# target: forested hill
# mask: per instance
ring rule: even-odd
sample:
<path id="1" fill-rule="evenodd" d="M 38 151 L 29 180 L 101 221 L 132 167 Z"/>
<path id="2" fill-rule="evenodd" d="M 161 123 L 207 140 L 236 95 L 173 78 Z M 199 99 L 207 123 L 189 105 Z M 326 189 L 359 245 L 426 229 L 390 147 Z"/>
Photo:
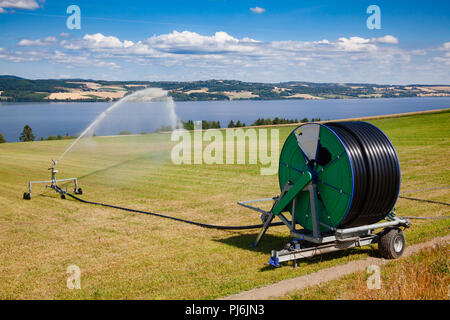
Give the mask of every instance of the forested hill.
<path id="1" fill-rule="evenodd" d="M 323 83 L 301 82 L 296 81 L 277 83 L 267 83 L 245 82 L 234 80 L 213 80 L 186 82 L 164 81 L 113 81 L 77 79 L 46 79 L 30 80 L 14 76 L 0 75 L 0 101 L 112 101 L 117 100 L 134 91 L 148 87 L 156 87 L 164 89 L 177 101 L 226 100 L 250 99 L 257 100 L 292 99 L 334 99 L 404 97 L 437 96 L 450 96 L 450 85 L 388 85 L 345 83 Z"/>

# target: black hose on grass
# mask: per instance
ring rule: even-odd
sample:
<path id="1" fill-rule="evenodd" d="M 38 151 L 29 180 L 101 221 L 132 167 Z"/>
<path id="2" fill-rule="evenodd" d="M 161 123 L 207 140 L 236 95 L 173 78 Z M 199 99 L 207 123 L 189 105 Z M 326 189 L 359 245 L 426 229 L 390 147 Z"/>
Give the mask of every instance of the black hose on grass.
<path id="1" fill-rule="evenodd" d="M 200 227 L 213 229 L 226 230 L 245 230 L 262 228 L 263 224 L 252 225 L 236 226 L 225 226 L 206 224 L 174 217 L 152 212 L 134 209 L 123 207 L 102 203 L 85 200 L 73 195 L 57 186 L 56 187 L 61 194 L 65 194 L 69 196 L 74 199 L 83 203 L 108 207 L 120 210 L 151 215 L 176 221 L 195 225 Z M 421 217 L 405 216 L 404 218 L 410 219 L 431 220 L 435 220 L 446 219 L 450 218 L 450 216 L 436 217 Z M 440 202 L 436 201 L 399 196 L 401 198 L 408 200 L 422 201 L 449 206 L 449 203 Z M 280 226 L 284 224 L 281 222 L 275 222 L 270 224 L 270 226 Z"/>
<path id="2" fill-rule="evenodd" d="M 234 226 L 225 226 L 206 224 L 198 222 L 183 219 L 174 217 L 152 212 L 134 209 L 112 205 L 103 203 L 90 201 L 82 199 L 63 190 L 58 187 L 62 193 L 63 193 L 69 196 L 74 199 L 84 203 L 102 206 L 121 210 L 138 213 L 146 214 L 177 221 L 195 225 L 200 227 L 213 229 L 226 230 L 243 230 L 263 228 L 263 224 L 252 225 Z M 272 226 L 277 226 L 284 225 L 283 222 L 276 222 L 269 225 Z"/>
<path id="3" fill-rule="evenodd" d="M 450 216 L 433 217 L 423 217 L 407 216 L 402 216 L 402 218 L 410 219 L 425 220 L 436 220 L 449 219 L 450 217 Z"/>
<path id="4" fill-rule="evenodd" d="M 435 204 L 445 205 L 446 206 L 450 206 L 450 203 L 447 203 L 438 201 L 423 199 L 409 197 L 401 196 L 400 196 L 398 197 L 403 199 L 417 201 L 432 203 Z"/>

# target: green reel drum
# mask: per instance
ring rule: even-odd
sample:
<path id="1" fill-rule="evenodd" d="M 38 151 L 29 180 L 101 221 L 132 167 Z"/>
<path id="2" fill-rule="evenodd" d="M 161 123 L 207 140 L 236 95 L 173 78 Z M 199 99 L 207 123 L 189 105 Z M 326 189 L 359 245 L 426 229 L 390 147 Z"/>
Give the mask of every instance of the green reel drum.
<path id="1" fill-rule="evenodd" d="M 306 172 L 316 186 L 317 210 L 321 232 L 330 231 L 329 227 L 338 228 L 358 226 L 378 222 L 390 213 L 397 199 L 400 187 L 400 168 L 398 158 L 393 145 L 380 129 L 368 123 L 362 122 L 337 122 L 325 124 L 310 123 L 299 126 L 287 137 L 280 155 L 278 177 L 281 191 L 288 184 L 292 185 L 304 178 Z M 294 201 L 289 204 L 284 210 L 294 214 L 293 219 L 307 230 L 313 230 L 310 197 L 309 190 L 304 189 L 297 194 Z"/>

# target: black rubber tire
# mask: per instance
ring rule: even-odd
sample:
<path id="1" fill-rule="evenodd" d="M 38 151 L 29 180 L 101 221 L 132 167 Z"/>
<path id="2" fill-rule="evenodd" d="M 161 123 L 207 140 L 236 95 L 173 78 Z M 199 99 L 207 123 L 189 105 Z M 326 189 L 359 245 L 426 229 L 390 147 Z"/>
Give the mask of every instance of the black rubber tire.
<path id="1" fill-rule="evenodd" d="M 79 188 L 75 190 L 75 194 L 80 195 L 84 194 L 83 193 L 82 189 L 80 188 Z"/>
<path id="2" fill-rule="evenodd" d="M 380 235 L 378 242 L 378 249 L 382 257 L 389 259 L 397 259 L 402 255 L 406 245 L 405 237 L 403 231 L 398 228 L 386 228 Z"/>
<path id="3" fill-rule="evenodd" d="M 60 197 L 62 199 L 66 199 L 65 195 L 63 194 L 61 194 Z"/>
<path id="4" fill-rule="evenodd" d="M 27 200 L 31 200 L 31 197 L 30 193 L 26 193 L 26 191 L 23 195 L 23 199 Z"/>

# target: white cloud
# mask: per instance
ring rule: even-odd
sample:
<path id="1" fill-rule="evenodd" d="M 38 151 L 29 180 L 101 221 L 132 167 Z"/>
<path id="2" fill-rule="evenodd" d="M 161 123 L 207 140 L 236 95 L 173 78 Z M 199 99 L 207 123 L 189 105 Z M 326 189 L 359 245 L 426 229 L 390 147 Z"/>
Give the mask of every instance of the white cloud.
<path id="1" fill-rule="evenodd" d="M 422 49 L 415 49 L 417 50 L 412 50 L 411 53 L 413 55 L 422 55 L 422 56 L 427 54 L 427 51 Z"/>
<path id="2" fill-rule="evenodd" d="M 39 39 L 36 40 L 24 39 L 17 43 L 18 46 L 42 46 L 47 45 L 44 42 Z"/>
<path id="3" fill-rule="evenodd" d="M 376 50 L 379 48 L 375 45 L 378 43 L 389 44 L 398 44 L 398 39 L 391 35 L 387 35 L 382 37 L 369 39 L 358 37 L 353 37 L 347 38 L 343 37 L 339 38 L 336 43 L 337 47 L 341 48 L 342 50 L 349 51 L 357 51 Z M 328 40 L 323 40 L 326 41 Z"/>
<path id="4" fill-rule="evenodd" d="M 49 56 L 45 56 L 45 59 L 49 59 L 53 63 L 59 63 L 63 64 L 67 66 L 88 67 L 95 67 L 111 69 L 118 69 L 121 67 L 117 63 L 103 60 L 99 58 L 93 56 L 89 53 L 83 53 L 75 55 L 58 50 L 56 50 Z"/>
<path id="5" fill-rule="evenodd" d="M 29 46 L 27 47 L 36 46 L 47 46 L 52 45 L 58 41 L 56 37 L 52 36 L 48 36 L 50 37 L 47 37 L 43 40 L 39 39 L 33 40 L 27 39 L 23 39 L 16 44 L 19 46 Z"/>
<path id="6" fill-rule="evenodd" d="M 45 38 L 44 41 L 47 42 L 51 42 L 49 43 L 53 42 L 57 42 L 58 41 L 56 37 L 53 36 L 49 36 Z"/>
<path id="7" fill-rule="evenodd" d="M 323 39 L 316 41 L 260 41 L 246 37 L 238 38 L 222 31 L 207 35 L 185 30 L 156 35 L 140 40 L 130 40 L 100 33 L 86 34 L 82 38 L 68 37 L 61 41 L 54 37 L 35 40 L 24 39 L 18 44 L 30 48 L 35 45 L 34 50 L 42 54 L 24 52 L 2 52 L 0 59 L 16 62 L 39 59 L 55 63 L 63 63 L 67 66 L 94 66 L 108 70 L 119 70 L 121 62 L 127 62 L 127 67 L 135 70 L 129 74 L 134 74 L 151 66 L 152 70 L 161 69 L 153 76 L 168 80 L 185 79 L 235 78 L 252 81 L 279 81 L 297 79 L 312 81 L 346 82 L 399 83 L 396 79 L 409 70 L 417 70 L 417 66 L 423 66 L 425 70 L 430 70 L 437 65 L 447 65 L 449 57 L 445 53 L 450 50 L 450 43 L 445 43 L 435 51 L 444 51 L 440 57 L 430 55 L 432 51 L 421 49 L 408 50 L 392 44 L 398 43 L 398 39 L 391 35 L 377 38 L 349 37 L 341 37 L 336 40 Z"/>
<path id="8" fill-rule="evenodd" d="M 248 38 L 238 39 L 233 37 L 225 32 L 220 31 L 215 33 L 213 36 L 205 36 L 194 32 L 186 31 L 181 32 L 173 31 L 172 33 L 155 36 L 149 38 L 144 42 L 150 46 L 150 47 L 158 49 L 164 52 L 179 54 L 196 54 L 215 53 L 240 52 L 251 51 L 253 44 L 258 43 L 258 41 Z"/>
<path id="9" fill-rule="evenodd" d="M 210 36 L 204 35 L 189 31 L 174 31 L 167 34 L 155 35 L 142 41 L 121 40 L 114 36 L 106 36 L 100 33 L 92 34 L 87 34 L 81 39 L 62 40 L 59 45 L 65 49 L 92 52 L 103 58 L 115 58 L 145 64 L 147 59 L 159 59 L 163 65 L 175 65 L 181 63 L 199 64 L 207 68 L 213 62 L 217 65 L 236 65 L 240 64 L 245 67 L 261 65 L 269 63 L 273 65 L 286 65 L 293 64 L 298 65 L 307 61 L 318 61 L 325 58 L 332 60 L 340 59 L 353 52 L 352 61 L 375 59 L 383 56 L 387 59 L 393 59 L 394 49 L 387 47 L 382 49 L 376 45 L 377 41 L 360 37 L 340 38 L 334 41 L 324 40 L 311 42 L 303 41 L 283 41 L 263 42 L 248 38 L 238 39 L 221 30 Z M 54 45 L 47 40 L 55 40 L 48 37 L 46 42 L 35 40 L 35 45 Z M 31 45 L 34 43 L 29 41 L 21 45 Z"/>
<path id="10" fill-rule="evenodd" d="M 21 51 L 9 52 L 5 51 L 1 51 L 0 55 L 0 59 L 13 62 L 30 62 L 41 61 L 43 60 L 42 55 L 42 53 L 37 51 L 29 51 L 25 52 Z"/>
<path id="11" fill-rule="evenodd" d="M 442 51 L 443 51 L 443 55 L 441 56 L 434 57 L 434 59 L 433 60 L 439 63 L 447 66 L 450 65 L 450 42 L 446 42 L 437 50 Z"/>
<path id="12" fill-rule="evenodd" d="M 250 8 L 250 9 L 253 13 L 260 14 L 264 13 L 266 10 L 267 9 L 263 8 L 257 6 L 254 8 Z"/>
<path id="13" fill-rule="evenodd" d="M 336 47 L 345 51 L 350 51 L 371 50 L 375 50 L 376 46 L 375 45 L 370 43 L 372 41 L 369 39 L 367 39 L 359 37 L 349 37 L 351 38 L 340 37 L 336 43 Z"/>
<path id="14" fill-rule="evenodd" d="M 442 45 L 441 50 L 447 51 L 450 51 L 450 42 L 446 42 Z"/>
<path id="15" fill-rule="evenodd" d="M 87 49 L 100 51 L 105 50 L 125 48 L 132 46 L 134 44 L 132 41 L 126 40 L 122 41 L 118 38 L 114 36 L 106 36 L 100 33 L 93 34 L 87 34 L 81 39 L 67 40 L 63 40 L 59 43 L 66 49 L 77 50 L 83 49 Z"/>
<path id="16" fill-rule="evenodd" d="M 372 41 L 378 43 L 396 44 L 400 43 L 399 42 L 397 38 L 391 35 L 387 35 L 382 37 L 377 38 L 373 38 Z"/>
<path id="17" fill-rule="evenodd" d="M 40 7 L 36 0 L 0 0 L 0 13 L 3 13 L 7 11 L 3 8 L 13 9 L 34 10 Z"/>
<path id="18" fill-rule="evenodd" d="M 263 42 L 246 37 L 239 39 L 234 37 L 223 31 L 219 31 L 210 36 L 188 31 L 174 31 L 167 34 L 155 35 L 147 39 L 135 42 L 128 40 L 122 40 L 114 36 L 106 36 L 100 33 L 86 34 L 82 39 L 68 39 L 60 41 L 58 45 L 64 49 L 73 50 L 85 50 L 112 57 L 117 56 L 126 57 L 139 56 L 143 58 L 192 59 L 201 59 L 220 60 L 225 58 L 236 61 L 249 58 L 260 61 L 266 59 L 288 59 L 298 61 L 306 61 L 319 56 L 339 56 L 348 52 L 374 52 L 381 49 L 376 45 L 380 40 L 357 37 L 343 38 L 333 41 L 325 39 L 313 42 L 303 41 L 283 41 Z M 19 42 L 18 46 L 55 46 L 57 41 L 57 37 L 48 37 L 43 40 L 34 40 L 24 39 Z"/>
<path id="19" fill-rule="evenodd" d="M 112 36 L 105 36 L 101 33 L 97 33 L 92 35 L 86 34 L 83 38 L 88 47 L 93 48 L 118 48 L 123 47 L 123 45 L 121 41 L 116 37 Z"/>

